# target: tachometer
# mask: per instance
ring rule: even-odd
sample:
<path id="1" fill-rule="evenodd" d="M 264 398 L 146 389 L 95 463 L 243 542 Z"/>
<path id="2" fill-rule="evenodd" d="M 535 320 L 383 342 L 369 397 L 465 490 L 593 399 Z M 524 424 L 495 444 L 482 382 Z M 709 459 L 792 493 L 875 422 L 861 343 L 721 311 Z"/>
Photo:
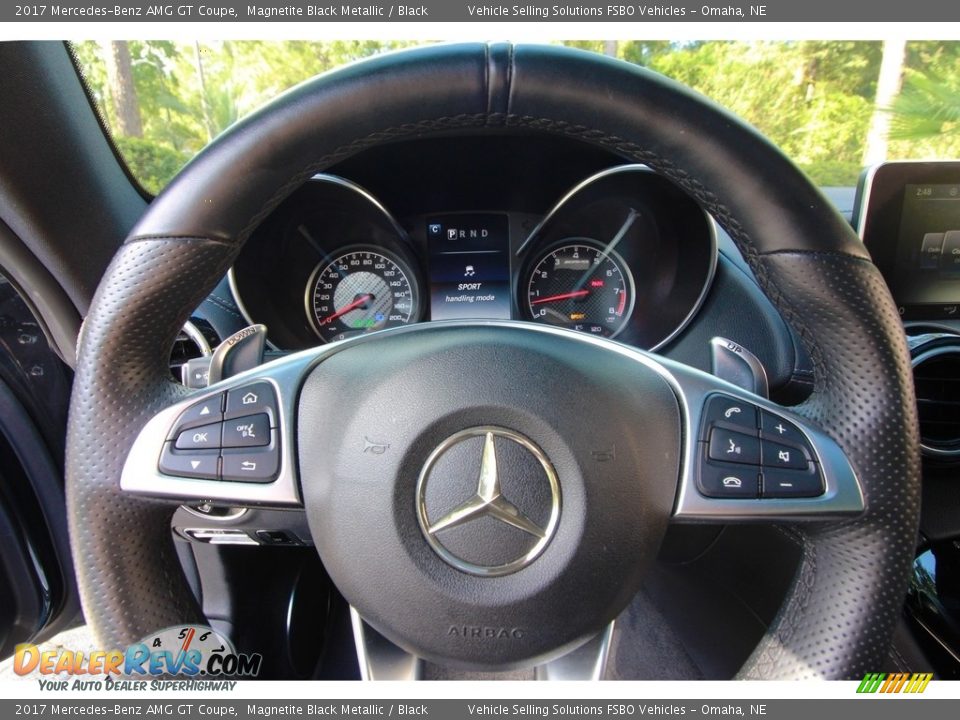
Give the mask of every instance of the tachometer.
<path id="1" fill-rule="evenodd" d="M 612 250 L 606 250 L 594 241 L 584 238 L 569 238 L 549 251 L 534 264 L 527 286 L 526 304 L 530 317 L 534 320 L 606 337 L 613 337 L 622 330 L 633 310 L 634 288 L 631 273 L 622 258 Z"/>
<path id="2" fill-rule="evenodd" d="M 342 249 L 337 257 L 330 262 L 320 263 L 312 274 L 306 291 L 306 310 L 315 331 L 325 341 L 341 340 L 355 335 L 406 324 L 416 319 L 418 306 L 418 294 L 413 274 L 398 257 L 379 248 L 355 247 Z"/>

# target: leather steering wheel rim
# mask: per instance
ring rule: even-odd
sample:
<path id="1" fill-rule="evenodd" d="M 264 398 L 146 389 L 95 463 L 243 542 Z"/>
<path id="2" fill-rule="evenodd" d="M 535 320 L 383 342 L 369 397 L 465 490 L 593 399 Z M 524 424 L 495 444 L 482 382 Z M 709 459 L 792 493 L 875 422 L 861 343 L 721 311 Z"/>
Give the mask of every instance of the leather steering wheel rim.
<path id="1" fill-rule="evenodd" d="M 883 661 L 905 592 L 919 522 L 920 456 L 911 367 L 900 321 L 886 285 L 853 231 L 800 172 L 762 136 L 708 100 L 652 72 L 595 55 L 553 47 L 469 44 L 440 46 L 397 53 L 353 65 L 303 83 L 229 130 L 196 158 L 154 202 L 113 259 L 97 291 L 82 332 L 69 421 L 66 463 L 68 509 L 73 552 L 85 615 L 104 647 L 124 646 L 161 627 L 204 620 L 181 571 L 168 524 L 175 505 L 122 494 L 118 483 L 128 450 L 147 419 L 188 392 L 168 379 L 167 354 L 181 325 L 231 265 L 249 234 L 278 203 L 316 172 L 377 143 L 441 133 L 529 132 L 557 134 L 610 148 L 627 160 L 648 164 L 695 196 L 733 238 L 768 296 L 798 334 L 814 364 L 814 393 L 794 411 L 816 423 L 840 445 L 858 475 L 867 508 L 861 517 L 839 523 L 783 526 L 802 548 L 802 561 L 784 606 L 738 676 L 763 679 L 852 678 L 877 668 Z"/>

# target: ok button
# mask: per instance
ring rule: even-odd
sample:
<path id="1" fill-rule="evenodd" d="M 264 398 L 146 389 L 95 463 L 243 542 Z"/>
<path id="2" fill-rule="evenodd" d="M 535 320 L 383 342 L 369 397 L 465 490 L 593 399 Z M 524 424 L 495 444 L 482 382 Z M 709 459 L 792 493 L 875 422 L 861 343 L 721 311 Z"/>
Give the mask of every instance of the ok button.
<path id="1" fill-rule="evenodd" d="M 221 427 L 221 423 L 216 423 L 183 430 L 179 435 L 174 446 L 178 449 L 215 449 L 220 447 Z"/>

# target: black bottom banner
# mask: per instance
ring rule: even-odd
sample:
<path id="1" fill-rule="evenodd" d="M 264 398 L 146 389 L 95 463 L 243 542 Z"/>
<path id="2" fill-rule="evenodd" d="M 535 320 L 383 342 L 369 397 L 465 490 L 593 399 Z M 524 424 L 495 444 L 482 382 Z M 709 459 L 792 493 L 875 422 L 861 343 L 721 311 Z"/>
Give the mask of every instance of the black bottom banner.
<path id="1" fill-rule="evenodd" d="M 511 717 L 590 717 L 619 720 L 651 716 L 694 718 L 728 716 L 767 718 L 779 720 L 808 720 L 812 717 L 843 717 L 853 720 L 861 717 L 873 720 L 900 720 L 908 712 L 911 720 L 922 720 L 955 716 L 957 704 L 956 700 L 874 695 L 847 699 L 777 699 L 748 702 L 736 700 L 611 700 L 583 701 L 438 699 L 432 700 L 299 700 L 291 701 L 241 700 L 217 701 L 159 698 L 152 700 L 88 700 L 0 701 L 0 717 L 135 717 L 220 718 L 243 720 L 280 717 L 302 718 L 321 717 L 349 718 L 366 717 L 392 718 L 431 717 L 446 720 L 460 720 Z"/>

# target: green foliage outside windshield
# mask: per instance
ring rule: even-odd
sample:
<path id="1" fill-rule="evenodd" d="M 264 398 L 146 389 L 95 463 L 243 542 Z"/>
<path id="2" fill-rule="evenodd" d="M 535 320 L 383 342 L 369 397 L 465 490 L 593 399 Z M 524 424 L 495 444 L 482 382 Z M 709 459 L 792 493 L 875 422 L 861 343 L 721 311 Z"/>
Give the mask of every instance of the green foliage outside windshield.
<path id="1" fill-rule="evenodd" d="M 960 158 L 960 42 L 909 42 L 887 64 L 896 81 L 893 100 L 877 108 L 877 91 L 882 59 L 892 50 L 882 42 L 761 42 L 569 41 L 564 44 L 611 55 L 652 69 L 693 87 L 747 120 L 770 138 L 820 185 L 853 185 L 865 161 L 868 144 L 873 143 L 872 156 L 895 158 Z M 93 99 L 134 175 L 149 192 L 157 193 L 188 160 L 228 126 L 280 92 L 312 76 L 357 59 L 420 43 L 376 41 L 227 41 L 206 43 L 157 41 L 87 42 L 72 44 Z M 868 140 L 869 129 L 887 114 L 891 130 Z"/>

